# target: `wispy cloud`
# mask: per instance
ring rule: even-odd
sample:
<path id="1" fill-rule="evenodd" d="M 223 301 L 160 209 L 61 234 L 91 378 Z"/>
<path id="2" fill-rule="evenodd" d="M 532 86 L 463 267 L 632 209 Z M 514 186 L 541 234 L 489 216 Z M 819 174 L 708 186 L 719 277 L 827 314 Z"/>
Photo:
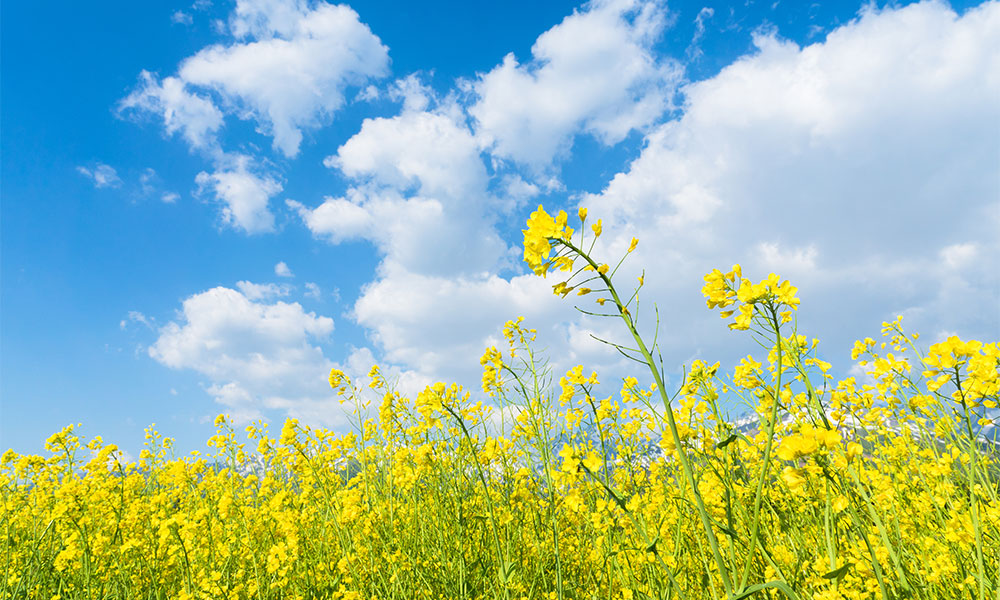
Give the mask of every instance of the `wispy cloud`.
<path id="1" fill-rule="evenodd" d="M 176 10 L 171 16 L 171 22 L 177 24 L 190 25 L 193 23 L 193 19 L 191 15 L 181 10 Z"/>
<path id="2" fill-rule="evenodd" d="M 705 23 L 714 16 L 714 9 L 709 7 L 702 7 L 699 11 L 695 19 L 695 30 L 692 36 L 691 42 L 685 51 L 685 53 L 689 61 L 695 61 L 702 57 L 704 53 L 701 46 L 701 41 L 704 36 L 706 28 Z"/>
<path id="3" fill-rule="evenodd" d="M 76 167 L 77 172 L 91 180 L 95 188 L 116 188 L 122 186 L 122 181 L 114 168 L 108 165 L 102 163 L 98 163 L 92 168 L 81 166 Z"/>

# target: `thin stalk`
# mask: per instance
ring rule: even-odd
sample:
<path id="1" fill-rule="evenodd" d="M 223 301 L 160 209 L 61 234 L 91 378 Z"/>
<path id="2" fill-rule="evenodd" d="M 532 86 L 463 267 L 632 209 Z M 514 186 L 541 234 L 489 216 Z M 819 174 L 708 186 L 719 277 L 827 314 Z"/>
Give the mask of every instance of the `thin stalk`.
<path id="1" fill-rule="evenodd" d="M 709 542 L 713 558 L 719 570 L 727 596 L 732 596 L 733 588 L 728 569 L 719 549 L 719 545 L 701 495 L 697 487 L 689 457 L 684 449 L 673 413 L 670 401 L 665 391 L 665 386 L 659 370 L 629 314 L 625 306 L 621 301 L 616 289 L 607 275 L 599 271 L 599 265 L 570 242 L 558 240 L 589 263 L 601 276 L 620 312 L 620 316 L 631 334 L 639 350 L 653 377 L 664 405 L 669 427 L 685 477 L 692 490 L 700 520 Z"/>
<path id="2" fill-rule="evenodd" d="M 765 447 L 761 474 L 755 490 L 751 539 L 748 550 L 747 560 L 742 573 L 739 589 L 745 589 L 748 579 L 759 537 L 759 521 L 763 490 L 763 484 L 767 477 L 770 466 L 770 460 L 780 396 L 783 365 L 782 338 L 780 332 L 780 327 L 774 307 L 769 307 L 771 312 L 770 319 L 777 337 L 776 350 L 777 354 L 776 377 L 776 382 L 772 398 L 772 406 L 767 425 L 767 439 Z"/>

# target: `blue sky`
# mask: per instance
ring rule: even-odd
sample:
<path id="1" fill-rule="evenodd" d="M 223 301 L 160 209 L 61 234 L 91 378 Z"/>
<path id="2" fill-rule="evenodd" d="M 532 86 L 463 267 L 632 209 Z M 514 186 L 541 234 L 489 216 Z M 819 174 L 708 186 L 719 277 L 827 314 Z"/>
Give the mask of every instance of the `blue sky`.
<path id="1" fill-rule="evenodd" d="M 415 3 L 376 1 L 350 6 L 300 0 L 199 1 L 175 3 L 5 3 L 2 8 L 2 293 L 0 297 L 0 446 L 37 453 L 48 434 L 73 421 L 135 453 L 152 421 L 184 450 L 201 448 L 216 413 L 277 421 L 290 416 L 341 429 L 348 425 L 324 380 L 331 365 L 364 375 L 374 361 L 387 366 L 405 390 L 443 379 L 478 387 L 478 356 L 508 318 L 526 315 L 558 371 L 581 363 L 613 380 L 630 369 L 588 336 L 615 337 L 615 324 L 585 319 L 545 290 L 551 283 L 527 276 L 519 260 L 520 228 L 535 205 L 571 209 L 583 204 L 606 222 L 601 251 L 616 254 L 636 235 L 641 247 L 623 275 L 628 281 L 646 266 L 646 301 L 660 305 L 668 367 L 701 358 L 729 363 L 758 349 L 703 308 L 701 274 L 739 261 L 752 277 L 776 271 L 800 286 L 800 327 L 823 340 L 824 355 L 848 375 L 850 344 L 898 314 L 929 343 L 952 333 L 991 341 L 1000 336 L 1000 182 L 1000 3 L 986 3 L 596 2 Z"/>

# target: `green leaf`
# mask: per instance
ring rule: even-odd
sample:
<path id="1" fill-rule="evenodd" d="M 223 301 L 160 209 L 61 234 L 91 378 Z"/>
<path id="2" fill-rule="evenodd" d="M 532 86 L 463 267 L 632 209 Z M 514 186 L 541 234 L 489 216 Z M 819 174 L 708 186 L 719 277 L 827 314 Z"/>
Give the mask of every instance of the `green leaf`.
<path id="1" fill-rule="evenodd" d="M 830 580 L 839 580 L 842 576 L 846 574 L 850 567 L 852 566 L 851 563 L 847 563 L 833 571 L 827 573 L 822 576 L 822 578 Z"/>
<path id="2" fill-rule="evenodd" d="M 719 449 L 723 448 L 727 446 L 733 442 L 739 437 L 737 433 L 732 434 L 724 440 L 720 442 L 716 445 Z"/>

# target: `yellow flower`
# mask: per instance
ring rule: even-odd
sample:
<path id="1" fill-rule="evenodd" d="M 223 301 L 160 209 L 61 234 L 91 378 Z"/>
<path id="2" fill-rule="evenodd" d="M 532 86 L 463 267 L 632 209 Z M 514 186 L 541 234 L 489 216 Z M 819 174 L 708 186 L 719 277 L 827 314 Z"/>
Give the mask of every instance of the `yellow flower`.
<path id="1" fill-rule="evenodd" d="M 627 252 L 630 253 L 636 249 L 638 242 L 637 238 L 633 237 L 629 246 Z"/>
<path id="2" fill-rule="evenodd" d="M 782 479 L 789 488 L 794 492 L 801 490 L 807 483 L 803 470 L 788 466 L 783 469 L 781 476 Z"/>
<path id="3" fill-rule="evenodd" d="M 850 442 L 847 446 L 846 454 L 849 460 L 853 460 L 852 459 L 863 454 L 863 447 L 860 443 L 854 442 Z"/>
<path id="4" fill-rule="evenodd" d="M 600 469 L 603 463 L 602 459 L 594 452 L 590 451 L 587 456 L 582 462 L 589 472 L 596 474 Z"/>
<path id="5" fill-rule="evenodd" d="M 592 225 L 592 229 L 595 235 L 595 237 L 599 237 L 601 235 L 602 231 L 602 220 L 598 219 L 597 223 L 596 223 Z"/>
<path id="6" fill-rule="evenodd" d="M 709 309 L 713 309 L 717 306 L 724 308 L 734 303 L 734 299 L 735 295 L 730 288 L 725 276 L 720 270 L 716 269 L 704 276 L 705 284 L 702 289 L 702 293 L 706 297 L 706 301 Z"/>
<path id="7" fill-rule="evenodd" d="M 528 229 L 521 231 L 524 235 L 524 259 L 536 274 L 544 274 L 551 264 L 546 261 L 551 251 L 551 240 L 560 239 L 569 240 L 573 231 L 566 226 L 567 216 L 564 211 L 560 211 L 556 218 L 551 217 L 540 204 L 537 210 L 531 214 L 527 222 Z"/>
<path id="8" fill-rule="evenodd" d="M 560 295 L 564 297 L 570 293 L 574 288 L 574 287 L 566 285 L 566 282 L 560 282 L 553 286 L 553 291 L 554 295 Z"/>
<path id="9" fill-rule="evenodd" d="M 730 328 L 736 330 L 748 330 L 752 320 L 754 308 L 752 304 L 744 304 L 739 307 L 739 313 L 733 321 L 735 322 L 729 325 Z"/>
<path id="10" fill-rule="evenodd" d="M 782 441 L 776 455 L 781 459 L 786 461 L 795 460 L 809 455 L 815 452 L 819 446 L 815 437 L 807 435 L 798 434 L 786 438 Z"/>
<path id="11" fill-rule="evenodd" d="M 330 370 L 329 379 L 329 383 L 332 389 L 339 389 L 341 386 L 345 377 L 344 373 L 338 369 L 334 368 Z"/>

